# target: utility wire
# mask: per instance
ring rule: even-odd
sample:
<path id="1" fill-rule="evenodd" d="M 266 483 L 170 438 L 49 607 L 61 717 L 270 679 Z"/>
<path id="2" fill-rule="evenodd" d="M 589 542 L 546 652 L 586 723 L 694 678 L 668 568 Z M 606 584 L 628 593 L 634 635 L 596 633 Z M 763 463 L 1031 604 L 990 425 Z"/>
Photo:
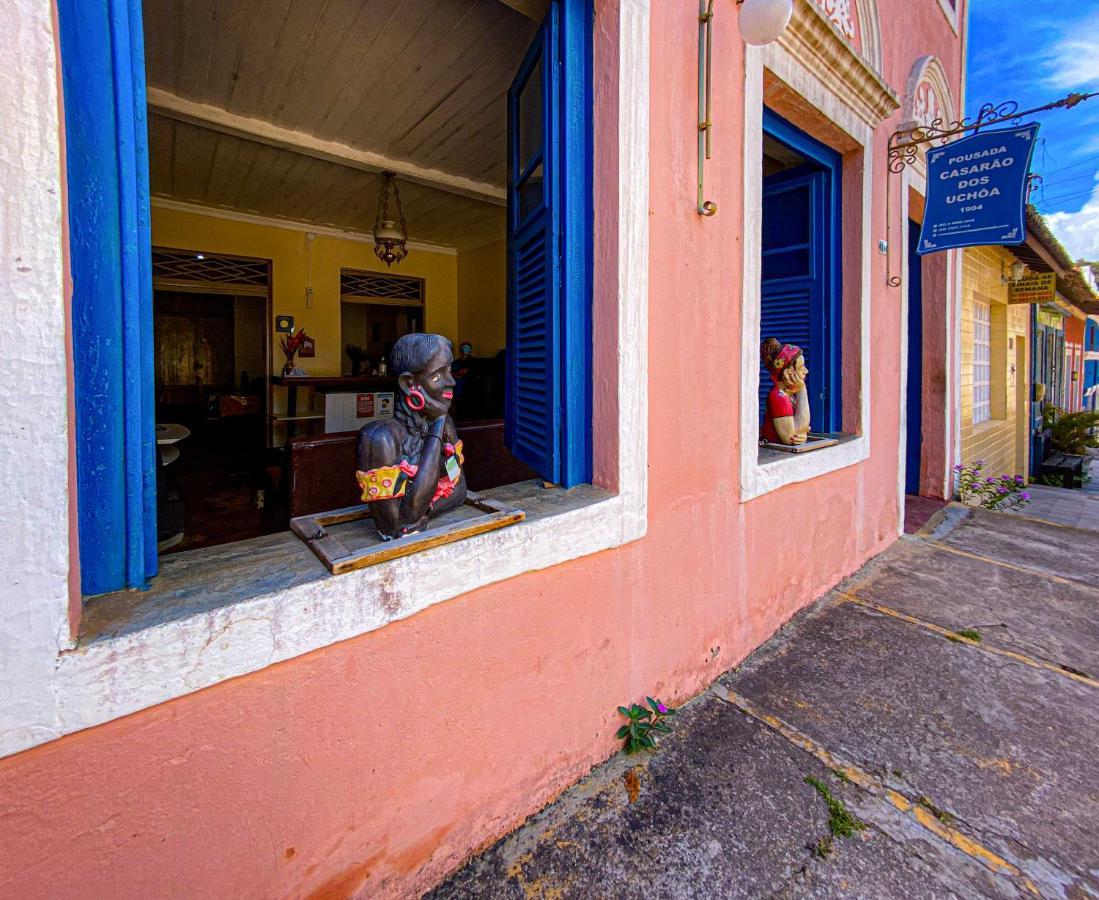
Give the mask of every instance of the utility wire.
<path id="1" fill-rule="evenodd" d="M 1043 182 L 1046 186 L 1067 184 L 1087 178 L 1099 180 L 1099 171 L 1094 172 L 1088 172 L 1083 174 L 1062 179 L 1054 179 L 1050 180 L 1043 177 Z"/>
<path id="2" fill-rule="evenodd" d="M 1072 169 L 1099 159 L 1099 154 L 1095 154 L 1071 164 L 1053 169 L 1043 174 L 1051 175 L 1055 173 Z"/>
<path id="3" fill-rule="evenodd" d="M 1088 197 L 1093 195 L 1096 191 L 1088 189 L 1084 191 L 1051 197 L 1043 197 L 1039 202 L 1046 204 L 1059 202 L 1063 202 L 1081 197 Z"/>

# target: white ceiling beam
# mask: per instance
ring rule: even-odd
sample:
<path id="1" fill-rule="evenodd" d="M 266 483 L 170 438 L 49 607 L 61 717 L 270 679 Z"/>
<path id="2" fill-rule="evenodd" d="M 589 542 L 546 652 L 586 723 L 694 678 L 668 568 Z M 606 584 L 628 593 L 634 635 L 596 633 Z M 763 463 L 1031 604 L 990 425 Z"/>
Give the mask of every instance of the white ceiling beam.
<path id="1" fill-rule="evenodd" d="M 149 87 L 146 92 L 150 112 L 178 121 L 207 128 L 225 134 L 373 173 L 392 172 L 405 180 L 454 194 L 498 205 L 504 205 L 507 191 L 500 185 L 477 181 L 452 173 L 360 149 L 335 141 L 326 140 L 309 133 L 290 129 L 268 121 L 239 115 L 219 107 L 190 100 L 159 88 Z"/>
<path id="2" fill-rule="evenodd" d="M 550 0 L 499 0 L 505 5 L 515 10 L 529 19 L 537 23 L 541 23 L 548 11 Z"/>

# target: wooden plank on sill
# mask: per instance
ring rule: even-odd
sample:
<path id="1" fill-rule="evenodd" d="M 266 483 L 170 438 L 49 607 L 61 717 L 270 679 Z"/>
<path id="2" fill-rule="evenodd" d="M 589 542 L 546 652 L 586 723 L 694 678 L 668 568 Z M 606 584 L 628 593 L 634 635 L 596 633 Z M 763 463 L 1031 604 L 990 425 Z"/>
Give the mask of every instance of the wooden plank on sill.
<path id="1" fill-rule="evenodd" d="M 523 521 L 526 513 L 471 492 L 464 503 L 484 514 L 440 528 L 377 544 L 361 550 L 351 551 L 327 531 L 325 527 L 369 518 L 367 504 L 291 519 L 291 529 L 316 555 L 332 574 L 339 574 L 364 568 Z"/>

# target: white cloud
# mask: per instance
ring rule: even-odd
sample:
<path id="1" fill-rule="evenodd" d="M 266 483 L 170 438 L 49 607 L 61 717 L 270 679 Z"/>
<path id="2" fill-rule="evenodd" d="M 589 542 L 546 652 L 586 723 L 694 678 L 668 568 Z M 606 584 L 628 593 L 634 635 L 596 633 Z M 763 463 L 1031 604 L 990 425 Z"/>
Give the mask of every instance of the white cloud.
<path id="1" fill-rule="evenodd" d="M 1073 259 L 1099 260 L 1099 184 L 1097 184 L 1091 196 L 1082 209 L 1077 212 L 1057 212 L 1045 216 L 1049 226 Z"/>
<path id="2" fill-rule="evenodd" d="M 1099 86 L 1099 68 L 1096 64 L 1094 36 L 1099 30 L 1099 11 L 1088 15 L 1081 20 L 1072 23 L 1069 29 L 1053 44 L 1044 60 L 1046 70 L 1045 83 L 1058 89 L 1081 91 Z"/>

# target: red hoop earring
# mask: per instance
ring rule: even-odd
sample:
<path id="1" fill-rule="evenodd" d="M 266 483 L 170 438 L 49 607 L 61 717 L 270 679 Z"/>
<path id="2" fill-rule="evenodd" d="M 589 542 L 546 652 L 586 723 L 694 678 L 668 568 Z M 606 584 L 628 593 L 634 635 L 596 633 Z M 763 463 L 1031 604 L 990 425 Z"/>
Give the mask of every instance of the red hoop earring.
<path id="1" fill-rule="evenodd" d="M 413 387 L 405 397 L 405 401 L 409 408 L 415 411 L 420 411 L 424 409 L 426 405 L 426 400 L 419 387 Z M 418 402 L 413 402 L 415 397 Z"/>

